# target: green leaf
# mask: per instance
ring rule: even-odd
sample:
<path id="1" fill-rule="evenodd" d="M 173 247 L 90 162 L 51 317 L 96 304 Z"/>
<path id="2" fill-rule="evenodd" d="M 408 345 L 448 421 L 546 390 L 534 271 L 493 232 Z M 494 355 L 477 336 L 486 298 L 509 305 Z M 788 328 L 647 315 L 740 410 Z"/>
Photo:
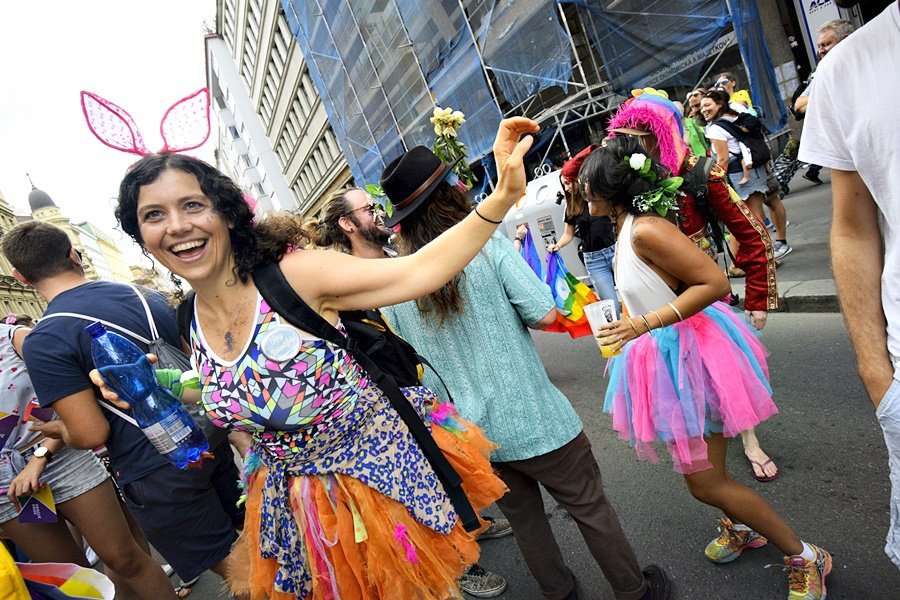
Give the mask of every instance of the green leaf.
<path id="1" fill-rule="evenodd" d="M 363 187 L 367 193 L 375 199 L 385 196 L 384 192 L 381 186 L 377 184 L 368 184 Z"/>

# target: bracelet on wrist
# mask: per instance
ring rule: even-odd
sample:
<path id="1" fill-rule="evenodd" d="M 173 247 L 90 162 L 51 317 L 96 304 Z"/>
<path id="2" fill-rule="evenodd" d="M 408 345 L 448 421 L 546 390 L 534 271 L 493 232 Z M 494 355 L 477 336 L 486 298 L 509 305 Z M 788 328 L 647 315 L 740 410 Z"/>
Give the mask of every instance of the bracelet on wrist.
<path id="1" fill-rule="evenodd" d="M 477 204 L 474 208 L 474 212 L 478 217 L 487 222 L 492 224 L 497 225 L 501 224 L 502 220 L 498 220 L 496 221 L 488 218 L 481 214 L 478 209 L 478 205 Z"/>

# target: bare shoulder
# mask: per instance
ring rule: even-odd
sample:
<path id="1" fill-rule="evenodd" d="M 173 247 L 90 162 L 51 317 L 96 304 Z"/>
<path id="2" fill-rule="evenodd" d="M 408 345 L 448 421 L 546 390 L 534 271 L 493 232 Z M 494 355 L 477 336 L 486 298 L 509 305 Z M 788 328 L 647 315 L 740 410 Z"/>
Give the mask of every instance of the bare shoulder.
<path id="1" fill-rule="evenodd" d="M 644 243 L 658 242 L 672 237 L 673 233 L 677 233 L 677 227 L 667 219 L 656 215 L 644 215 L 635 217 L 632 227 L 631 240 L 634 245 L 639 246 Z"/>

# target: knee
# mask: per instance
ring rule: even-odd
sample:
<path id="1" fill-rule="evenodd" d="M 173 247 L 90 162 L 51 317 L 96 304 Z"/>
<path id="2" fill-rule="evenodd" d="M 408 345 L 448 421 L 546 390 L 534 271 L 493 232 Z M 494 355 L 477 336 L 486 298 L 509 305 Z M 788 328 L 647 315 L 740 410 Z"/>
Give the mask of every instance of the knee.
<path id="1" fill-rule="evenodd" d="M 694 482 L 688 481 L 687 486 L 689 491 L 694 498 L 705 504 L 715 506 L 719 506 L 720 490 L 721 486 L 708 482 Z"/>
<path id="2" fill-rule="evenodd" d="M 114 548 L 108 552 L 98 553 L 104 565 L 122 577 L 128 579 L 137 576 L 146 565 L 146 561 L 151 558 L 142 551 L 135 542 L 123 548 Z"/>

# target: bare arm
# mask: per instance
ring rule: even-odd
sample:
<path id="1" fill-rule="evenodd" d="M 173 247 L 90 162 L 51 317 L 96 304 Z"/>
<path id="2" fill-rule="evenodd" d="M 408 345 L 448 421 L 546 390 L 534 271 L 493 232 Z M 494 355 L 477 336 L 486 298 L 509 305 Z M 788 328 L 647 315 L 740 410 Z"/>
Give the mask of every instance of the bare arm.
<path id="1" fill-rule="evenodd" d="M 794 105 L 794 111 L 802 114 L 806 113 L 809 100 L 809 96 L 799 96 L 796 101 Z"/>
<path id="2" fill-rule="evenodd" d="M 832 169 L 833 219 L 830 241 L 834 277 L 847 329 L 855 351 L 860 376 L 873 403 L 876 408 L 890 386 L 894 372 L 887 348 L 886 320 L 881 299 L 881 277 L 884 265 L 884 250 L 878 222 L 878 208 L 867 187 L 857 172 Z"/>
<path id="3" fill-rule="evenodd" d="M 563 234 L 557 243 L 548 245 L 547 250 L 552 253 L 561 249 L 571 242 L 575 235 L 575 224 L 567 223 Z"/>
<path id="4" fill-rule="evenodd" d="M 553 308 L 543 317 L 535 323 L 529 324 L 528 327 L 532 329 L 538 330 L 542 330 L 549 326 L 555 322 L 557 317 L 557 312 L 556 308 Z"/>
<path id="5" fill-rule="evenodd" d="M 91 449 L 101 445 L 106 441 L 109 435 L 109 423 L 103 415 L 94 394 L 93 389 L 86 389 L 82 391 L 60 399 L 53 403 L 53 408 L 61 419 L 61 423 L 57 421 L 51 421 L 41 425 L 34 425 L 30 429 L 34 431 L 40 431 L 56 439 L 60 439 L 68 446 L 79 449 Z"/>
<path id="6" fill-rule="evenodd" d="M 601 327 L 599 337 L 610 338 L 607 343 L 617 349 L 627 342 L 652 329 L 671 324 L 696 314 L 726 294 L 730 285 L 724 274 L 712 260 L 671 223 L 661 218 L 648 216 L 636 219 L 632 231 L 632 244 L 639 257 L 671 287 L 684 287 L 684 291 L 670 303 L 676 307 L 677 311 L 668 305 L 661 306 L 655 310 L 656 314 L 632 315 L 630 324 L 625 319 Z"/>
<path id="7" fill-rule="evenodd" d="M 386 261 L 371 261 L 332 251 L 296 252 L 286 256 L 280 265 L 294 289 L 301 290 L 305 301 L 318 312 L 333 321 L 334 312 L 390 305 L 421 297 L 439 288 L 467 265 L 496 229 L 496 225 L 486 220 L 501 221 L 511 207 L 525 191 L 524 155 L 531 146 L 533 139 L 529 136 L 519 141 L 520 134 L 537 132 L 538 124 L 528 119 L 518 117 L 502 121 L 494 144 L 494 154 L 498 169 L 499 179 L 495 191 L 477 207 L 483 218 L 473 213 L 414 254 Z"/>
<path id="8" fill-rule="evenodd" d="M 730 156 L 729 154 L 727 142 L 723 140 L 712 139 L 714 140 L 710 140 L 716 156 L 717 165 L 727 172 L 728 164 Z"/>

